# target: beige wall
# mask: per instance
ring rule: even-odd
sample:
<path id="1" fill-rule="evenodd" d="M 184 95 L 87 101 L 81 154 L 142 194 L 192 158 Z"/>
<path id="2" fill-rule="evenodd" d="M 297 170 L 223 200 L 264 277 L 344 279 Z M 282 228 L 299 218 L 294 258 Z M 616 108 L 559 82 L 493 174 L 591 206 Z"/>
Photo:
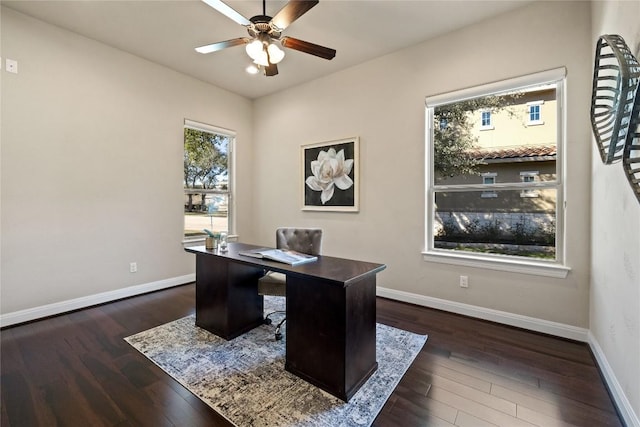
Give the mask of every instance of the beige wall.
<path id="1" fill-rule="evenodd" d="M 379 284 L 384 287 L 581 327 L 588 327 L 589 271 L 589 197 L 590 129 L 588 124 L 591 72 L 590 8 L 585 2 L 540 2 L 286 91 L 260 99 L 255 103 L 255 134 L 261 136 L 255 147 L 256 163 L 255 187 L 256 225 L 252 240 L 264 244 L 273 242 L 273 230 L 280 225 L 321 226 L 325 231 L 323 249 L 324 253 L 386 263 L 388 267 L 379 277 Z M 423 258 L 425 224 L 424 219 L 425 97 L 495 81 L 564 66 L 568 69 L 567 174 L 567 263 L 572 269 L 566 280 L 425 262 Z M 300 212 L 300 145 L 355 136 L 360 136 L 360 213 Z M 461 274 L 469 275 L 469 289 L 459 288 L 458 281 Z M 478 49 L 479 40 L 492 40 L 491 49 Z M 531 43 L 530 34 L 537 34 L 536 44 Z"/>
<path id="2" fill-rule="evenodd" d="M 635 425 L 640 425 L 640 338 L 640 205 L 635 197 L 619 163 L 608 165 L 602 164 L 596 148 L 595 140 L 591 140 L 590 147 L 592 158 L 591 178 L 592 182 L 592 224 L 591 228 L 592 244 L 591 260 L 592 266 L 591 287 L 590 330 L 600 346 L 623 392 L 629 401 L 629 405 L 635 413 Z M 599 36 L 605 34 L 618 34 L 622 36 L 636 57 L 640 57 L 640 0 L 630 1 L 592 2 L 592 33 L 590 42 L 594 51 Z"/>
<path id="3" fill-rule="evenodd" d="M 237 131 L 238 230 L 251 230 L 251 181 L 252 105 L 250 101 L 123 52 L 30 18 L 2 7 L 2 57 L 16 59 L 19 64 L 19 75 L 2 72 L 1 187 L 1 310 L 3 314 L 194 273 L 194 258 L 182 249 L 183 205 L 182 175 L 183 119 L 188 118 Z M 138 273 L 129 273 L 129 262 L 138 262 Z"/>

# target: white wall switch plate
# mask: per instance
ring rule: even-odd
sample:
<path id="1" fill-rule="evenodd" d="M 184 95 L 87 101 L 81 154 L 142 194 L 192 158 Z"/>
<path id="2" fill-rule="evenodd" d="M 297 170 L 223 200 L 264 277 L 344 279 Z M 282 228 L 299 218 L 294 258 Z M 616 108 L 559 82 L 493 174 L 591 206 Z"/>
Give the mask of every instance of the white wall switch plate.
<path id="1" fill-rule="evenodd" d="M 460 287 L 464 288 L 468 288 L 468 276 L 460 276 Z"/>
<path id="2" fill-rule="evenodd" d="M 6 59 L 5 67 L 8 72 L 17 74 L 18 72 L 18 62 L 15 60 L 10 59 Z"/>

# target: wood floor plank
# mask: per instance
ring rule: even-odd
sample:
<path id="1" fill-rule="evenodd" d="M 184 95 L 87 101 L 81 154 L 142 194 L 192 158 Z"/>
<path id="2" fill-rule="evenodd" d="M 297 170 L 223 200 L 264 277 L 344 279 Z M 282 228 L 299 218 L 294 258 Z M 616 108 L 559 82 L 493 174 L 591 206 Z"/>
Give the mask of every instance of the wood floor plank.
<path id="1" fill-rule="evenodd" d="M 391 414 L 396 416 L 396 419 L 404 421 L 400 425 L 407 426 L 445 426 L 449 427 L 454 425 L 455 420 L 458 410 L 440 402 L 427 398 L 421 398 L 420 402 L 416 400 L 399 399 L 394 406 Z M 380 422 L 376 419 L 373 426 L 385 426 L 385 424 Z"/>
<path id="2" fill-rule="evenodd" d="M 537 388 L 539 383 L 537 378 L 529 374 L 524 372 L 514 375 L 509 371 L 505 372 L 501 370 L 500 365 L 490 364 L 480 361 L 453 355 L 448 358 L 441 358 L 433 359 L 433 363 L 478 379 L 490 384 L 501 384 L 506 385 L 515 383 L 528 385 Z"/>
<path id="3" fill-rule="evenodd" d="M 436 386 L 432 386 L 429 397 L 434 400 L 455 408 L 463 408 L 465 412 L 487 422 L 506 427 L 531 427 L 535 425 L 519 419 L 514 416 L 504 413 L 472 400 Z"/>
<path id="4" fill-rule="evenodd" d="M 476 377 L 445 366 L 434 363 L 431 363 L 423 369 L 422 367 L 416 369 L 422 369 L 425 375 L 428 374 L 434 374 L 473 388 L 486 393 L 491 393 L 491 382 Z"/>
<path id="5" fill-rule="evenodd" d="M 498 427 L 497 425 L 481 419 L 460 410 L 456 419 L 455 425 L 459 427 Z"/>
<path id="6" fill-rule="evenodd" d="M 591 423 L 601 426 L 620 426 L 618 420 L 611 418 L 610 414 L 576 401 L 570 401 L 559 396 L 554 403 L 549 399 L 543 400 L 497 385 L 492 386 L 492 394 L 514 402 L 520 407 L 525 407 L 535 411 L 546 416 L 578 425 L 588 425 Z"/>
<path id="7" fill-rule="evenodd" d="M 487 374 L 492 374 L 496 376 L 495 381 L 503 381 L 503 379 L 509 382 L 513 381 L 528 384 L 534 386 L 539 386 L 539 377 L 527 367 L 526 369 L 514 368 L 504 362 L 503 358 L 497 358 L 496 361 L 483 359 L 476 356 L 465 355 L 459 352 L 456 352 L 451 355 L 450 359 L 462 365 L 466 365 L 475 370 L 481 370 L 485 372 L 483 376 Z"/>
<path id="8" fill-rule="evenodd" d="M 562 421 L 555 417 L 548 416 L 542 413 L 526 407 L 518 405 L 517 413 L 518 413 L 517 417 L 524 420 L 540 426 L 549 427 L 580 427 L 580 425 L 572 424 Z"/>
<path id="9" fill-rule="evenodd" d="M 514 417 L 516 417 L 516 404 L 512 401 L 500 397 L 496 395 L 482 392 L 478 390 L 455 381 L 432 374 L 430 377 L 432 381 L 432 387 L 435 386 L 456 394 L 463 397 Z"/>
<path id="10" fill-rule="evenodd" d="M 3 372 L 1 377 L 2 391 L 2 425 L 38 425 L 39 423 L 37 416 L 36 403 L 27 379 L 21 372 Z"/>

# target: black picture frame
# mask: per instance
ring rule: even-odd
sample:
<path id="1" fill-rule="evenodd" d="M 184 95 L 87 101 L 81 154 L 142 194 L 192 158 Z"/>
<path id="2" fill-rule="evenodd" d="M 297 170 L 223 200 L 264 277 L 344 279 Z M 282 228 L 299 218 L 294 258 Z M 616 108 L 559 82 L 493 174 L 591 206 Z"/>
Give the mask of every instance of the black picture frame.
<path id="1" fill-rule="evenodd" d="M 310 144 L 301 146 L 301 164 L 302 211 L 311 211 L 359 212 L 359 137 L 352 137 L 339 140 Z"/>

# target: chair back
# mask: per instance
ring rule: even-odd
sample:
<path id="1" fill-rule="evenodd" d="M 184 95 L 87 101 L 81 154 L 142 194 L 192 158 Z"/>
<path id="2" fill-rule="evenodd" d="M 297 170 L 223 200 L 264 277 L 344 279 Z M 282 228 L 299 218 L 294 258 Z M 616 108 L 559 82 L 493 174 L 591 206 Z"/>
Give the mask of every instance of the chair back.
<path id="1" fill-rule="evenodd" d="M 278 228 L 276 231 L 276 247 L 280 249 L 288 249 L 307 254 L 314 255 L 320 255 L 322 243 L 322 229 L 308 228 Z"/>

